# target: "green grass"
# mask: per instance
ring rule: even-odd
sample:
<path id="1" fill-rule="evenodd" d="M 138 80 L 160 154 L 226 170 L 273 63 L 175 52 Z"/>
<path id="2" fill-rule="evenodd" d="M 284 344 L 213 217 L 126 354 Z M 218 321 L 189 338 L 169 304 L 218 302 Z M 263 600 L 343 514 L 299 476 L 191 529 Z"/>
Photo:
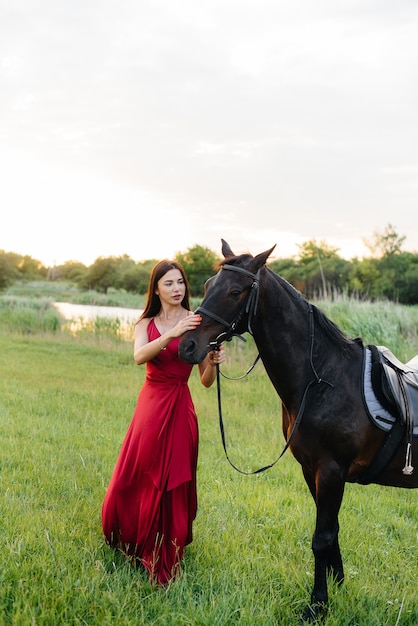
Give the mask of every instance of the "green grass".
<path id="1" fill-rule="evenodd" d="M 194 528 L 194 541 L 186 550 L 182 577 L 166 589 L 152 588 L 144 576 L 106 546 L 102 536 L 100 514 L 103 498 L 123 437 L 130 421 L 146 369 L 133 365 L 131 344 L 90 333 L 75 337 L 59 331 L 13 332 L 10 326 L 0 325 L 0 553 L 0 625 L 134 625 L 247 626 L 293 625 L 307 601 L 313 579 L 313 559 L 310 547 L 315 511 L 298 464 L 288 452 L 273 469 L 256 476 L 243 476 L 232 469 L 225 458 L 220 439 L 215 386 L 207 391 L 199 383 L 194 369 L 190 383 L 200 425 L 200 446 L 198 476 L 199 509 Z M 330 583 L 330 605 L 324 626 L 412 626 L 418 623 L 417 583 L 418 507 L 416 491 L 370 486 L 347 485 L 340 517 L 340 537 L 346 572 L 345 586 L 338 590 Z M 244 381 L 221 381 L 228 451 L 232 461 L 245 470 L 253 470 L 274 460 L 283 448 L 279 402 L 259 363 Z M 418 352 L 416 308 L 390 310 L 366 309 L 361 325 L 366 342 L 376 342 L 374 331 L 383 328 L 402 328 L 399 344 L 404 359 Z M 223 371 L 232 376 L 244 373 L 256 353 L 250 340 L 247 344 L 228 345 L 229 360 Z M 361 313 L 338 312 L 345 325 Z"/>
<path id="2" fill-rule="evenodd" d="M 318 307 L 350 336 L 361 336 L 366 344 L 371 343 L 378 345 L 385 345 L 402 360 L 407 360 L 415 356 L 418 351 L 418 306 L 404 306 L 389 302 L 359 302 L 342 298 L 336 302 L 322 301 L 317 302 Z"/>
<path id="3" fill-rule="evenodd" d="M 106 294 L 98 292 L 94 290 L 82 290 L 78 288 L 70 282 L 62 281 L 45 281 L 25 282 L 21 281 L 15 283 L 7 289 L 5 293 L 8 297 L 12 297 L 20 300 L 44 298 L 53 301 L 68 302 L 76 304 L 80 304 L 104 306 L 119 306 L 129 308 L 141 308 L 145 300 L 145 295 L 133 294 L 110 288 Z"/>

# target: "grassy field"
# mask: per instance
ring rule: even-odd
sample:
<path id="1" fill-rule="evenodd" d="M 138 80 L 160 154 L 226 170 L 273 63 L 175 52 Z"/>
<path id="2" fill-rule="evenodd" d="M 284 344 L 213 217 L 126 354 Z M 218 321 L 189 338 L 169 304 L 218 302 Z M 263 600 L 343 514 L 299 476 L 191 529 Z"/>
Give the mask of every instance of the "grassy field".
<path id="1" fill-rule="evenodd" d="M 145 370 L 133 364 L 131 344 L 114 337 L 114 328 L 98 334 L 97 328 L 75 337 L 41 321 L 51 314 L 34 306 L 15 332 L 12 321 L 19 311 L 0 312 L 0 513 L 1 584 L 0 589 L 0 625 L 61 625 L 261 626 L 298 624 L 298 612 L 306 604 L 313 578 L 313 561 L 310 544 L 314 523 L 314 508 L 298 464 L 288 452 L 273 469 L 257 476 L 243 476 L 231 468 L 224 456 L 218 426 L 216 388 L 203 389 L 194 370 L 190 383 L 200 423 L 200 449 L 198 475 L 199 506 L 192 543 L 186 550 L 182 577 L 164 590 L 151 587 L 146 578 L 106 546 L 101 533 L 100 510 L 106 487 L 123 437 L 130 421 Z M 323 626 L 416 626 L 418 622 L 418 504 L 416 491 L 348 484 L 340 517 L 340 537 L 347 579 L 342 589 L 330 588 L 330 607 Z M 221 381 L 229 457 L 239 466 L 248 471 L 275 460 L 283 446 L 279 401 L 260 364 L 242 381 Z M 418 310 L 386 305 L 361 306 L 343 302 L 330 305 L 326 312 L 353 335 L 361 334 L 367 342 L 387 344 L 404 361 L 418 352 Z M 255 355 L 255 347 L 251 343 L 226 346 L 230 356 L 224 370 L 229 375 L 243 374 Z"/>

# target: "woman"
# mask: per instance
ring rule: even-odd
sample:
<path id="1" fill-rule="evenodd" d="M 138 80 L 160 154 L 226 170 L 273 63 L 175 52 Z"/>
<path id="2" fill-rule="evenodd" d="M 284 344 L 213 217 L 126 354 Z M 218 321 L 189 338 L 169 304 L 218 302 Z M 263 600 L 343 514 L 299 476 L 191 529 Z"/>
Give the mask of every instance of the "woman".
<path id="1" fill-rule="evenodd" d="M 201 317 L 189 311 L 189 289 L 183 268 L 177 262 L 164 260 L 153 268 L 149 283 L 145 309 L 135 326 L 134 358 L 138 366 L 146 362 L 146 376 L 130 426 L 124 440 L 104 501 L 102 511 L 102 524 L 105 537 L 111 546 L 119 549 L 146 568 L 150 581 L 164 585 L 180 573 L 180 562 L 183 557 L 184 547 L 192 541 L 192 525 L 197 509 L 196 476 L 198 449 L 198 429 L 197 418 L 188 385 L 192 367 L 178 358 L 178 343 L 182 334 L 200 324 Z M 216 365 L 224 361 L 224 351 L 210 351 L 199 367 L 200 381 L 208 388 L 216 378 Z"/>

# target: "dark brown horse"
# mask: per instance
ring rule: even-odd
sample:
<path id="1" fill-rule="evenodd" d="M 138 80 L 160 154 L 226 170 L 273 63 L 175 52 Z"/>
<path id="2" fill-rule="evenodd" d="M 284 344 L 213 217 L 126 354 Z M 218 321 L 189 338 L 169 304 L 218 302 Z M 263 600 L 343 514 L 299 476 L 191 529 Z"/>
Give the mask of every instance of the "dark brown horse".
<path id="1" fill-rule="evenodd" d="M 303 621 L 313 621 L 322 613 L 328 600 L 327 574 L 332 575 L 338 583 L 343 583 L 344 573 L 338 538 L 339 528 L 338 517 L 346 482 L 374 483 L 391 486 L 409 488 L 418 488 L 418 471 L 406 473 L 405 452 L 408 439 L 404 428 L 397 446 L 377 473 L 370 470 L 384 445 L 388 434 L 372 423 L 364 404 L 362 387 L 365 347 L 360 339 L 350 339 L 316 307 L 308 302 L 289 283 L 264 266 L 274 247 L 254 257 L 248 254 L 236 256 L 222 239 L 222 251 L 225 258 L 218 273 L 207 282 L 204 300 L 198 310 L 202 316 L 202 325 L 182 336 L 179 349 L 181 358 L 190 363 L 199 363 L 210 349 L 237 334 L 249 331 L 253 336 L 266 371 L 282 402 L 282 417 L 283 433 L 291 451 L 302 467 L 303 474 L 316 505 L 316 522 L 312 543 L 315 565 L 314 582 L 310 603 L 304 613 Z M 410 452 L 418 458 L 417 438 L 410 436 Z"/>

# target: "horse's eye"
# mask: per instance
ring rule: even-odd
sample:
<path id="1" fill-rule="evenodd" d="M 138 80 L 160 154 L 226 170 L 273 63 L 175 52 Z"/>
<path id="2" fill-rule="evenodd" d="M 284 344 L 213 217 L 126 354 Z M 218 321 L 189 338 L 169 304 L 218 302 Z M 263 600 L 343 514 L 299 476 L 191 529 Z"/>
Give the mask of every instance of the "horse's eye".
<path id="1" fill-rule="evenodd" d="M 232 291 L 231 289 L 230 295 L 235 298 L 238 298 L 240 296 L 241 292 L 241 290 L 237 289 L 233 289 Z"/>

